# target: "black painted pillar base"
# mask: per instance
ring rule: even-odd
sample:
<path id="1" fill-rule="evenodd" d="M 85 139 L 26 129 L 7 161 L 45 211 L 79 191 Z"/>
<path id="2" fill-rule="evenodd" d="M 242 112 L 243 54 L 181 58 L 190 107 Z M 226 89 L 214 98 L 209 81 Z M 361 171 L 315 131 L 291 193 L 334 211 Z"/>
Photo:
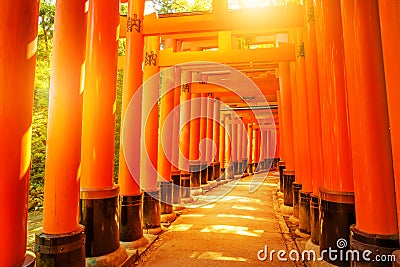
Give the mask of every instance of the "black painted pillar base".
<path id="1" fill-rule="evenodd" d="M 234 179 L 234 164 L 232 163 L 233 164 L 229 165 L 227 171 L 228 171 L 227 174 L 228 176 L 225 178 L 230 179 Z"/>
<path id="2" fill-rule="evenodd" d="M 273 167 L 275 170 L 278 169 L 280 160 L 280 158 L 274 158 L 273 161 Z"/>
<path id="3" fill-rule="evenodd" d="M 188 172 L 181 172 L 181 178 L 180 176 L 181 183 L 180 185 L 181 199 L 184 198 L 186 199 L 191 197 L 191 190 L 190 190 L 193 183 L 195 180 L 198 185 L 197 187 L 200 187 L 200 172 L 186 173 Z M 197 176 L 194 178 L 190 178 L 194 175 Z"/>
<path id="4" fill-rule="evenodd" d="M 80 225 L 76 231 L 65 234 L 50 234 L 40 233 L 36 234 L 35 239 L 36 267 L 85 267 L 86 263 L 85 256 L 85 237 L 84 226 Z"/>
<path id="5" fill-rule="evenodd" d="M 310 232 L 311 232 L 310 236 L 311 240 L 314 244 L 319 245 L 320 232 L 319 213 L 319 197 L 312 194 L 309 196 L 311 197 L 310 202 Z"/>
<path id="6" fill-rule="evenodd" d="M 151 229 L 158 228 L 161 226 L 160 221 L 160 205 L 159 196 L 160 190 L 155 190 L 157 191 L 148 192 L 144 192 L 143 207 L 143 225 L 145 229 Z"/>
<path id="7" fill-rule="evenodd" d="M 300 191 L 300 195 L 299 214 L 299 230 L 303 233 L 310 234 L 311 230 L 310 219 L 310 192 L 306 192 Z"/>
<path id="8" fill-rule="evenodd" d="M 169 181 L 164 181 L 160 182 L 160 198 L 161 214 L 170 214 L 173 212 L 172 201 L 172 188 L 173 184 Z"/>
<path id="9" fill-rule="evenodd" d="M 214 173 L 214 166 L 212 162 L 207 168 L 207 177 L 208 181 L 213 181 L 215 180 Z"/>
<path id="10" fill-rule="evenodd" d="M 239 167 L 239 163 L 237 162 L 233 162 L 233 175 L 239 175 L 240 172 Z"/>
<path id="11" fill-rule="evenodd" d="M 362 266 L 369 267 L 388 267 L 392 266 L 393 261 L 389 260 L 383 260 L 388 259 L 388 255 L 392 255 L 393 252 L 399 249 L 399 235 L 379 235 L 366 233 L 361 231 L 357 229 L 355 225 L 350 226 L 350 249 L 359 251 L 360 257 L 360 261 L 353 260 L 350 265 L 356 267 Z M 367 258 L 363 257 L 363 253 L 368 254 Z M 380 261 L 374 261 L 379 258 Z M 367 250 L 368 252 L 364 252 Z"/>
<path id="12" fill-rule="evenodd" d="M 293 216 L 298 219 L 299 219 L 299 214 L 300 196 L 300 191 L 302 188 L 302 184 L 301 184 L 294 182 L 292 183 L 293 199 Z"/>
<path id="13" fill-rule="evenodd" d="M 355 223 L 355 217 L 354 192 L 337 192 L 331 191 L 321 188 L 320 193 L 319 211 L 320 213 L 320 229 L 321 229 L 319 245 L 321 250 L 336 249 L 337 245 L 339 239 L 344 239 L 347 245 L 340 249 L 343 249 L 344 253 L 349 249 L 350 226 Z M 330 263 L 340 266 L 349 266 L 349 262 L 337 260 L 333 261 L 326 255 L 325 255 L 324 259 Z"/>
<path id="14" fill-rule="evenodd" d="M 260 165 L 256 162 L 254 163 L 253 164 L 253 173 L 258 173 L 259 171 L 259 166 L 257 165 Z"/>
<path id="15" fill-rule="evenodd" d="M 248 158 L 243 158 L 243 173 L 249 173 L 248 166 Z"/>
<path id="16" fill-rule="evenodd" d="M 227 168 L 221 168 L 220 171 L 220 180 L 227 180 Z"/>
<path id="17" fill-rule="evenodd" d="M 265 171 L 266 170 L 265 165 L 265 160 L 261 160 L 258 164 L 259 170 L 261 172 Z"/>
<path id="18" fill-rule="evenodd" d="M 131 196 L 124 196 L 120 195 L 119 202 L 120 202 L 119 209 L 119 215 L 120 221 L 119 225 L 120 235 L 120 241 L 125 242 L 133 242 L 142 238 L 143 238 L 143 226 L 142 222 L 143 208 L 143 192 L 142 194 Z"/>
<path id="19" fill-rule="evenodd" d="M 200 169 L 200 165 L 199 163 L 197 164 L 190 164 L 189 167 L 189 172 L 191 173 L 190 182 L 189 186 L 192 188 L 199 188 L 200 186 L 200 175 L 201 177 Z"/>
<path id="20" fill-rule="evenodd" d="M 119 186 L 115 184 L 112 188 L 104 189 L 89 189 L 81 188 L 80 195 L 80 223 L 85 226 L 86 241 L 85 246 L 85 253 L 86 257 L 99 257 L 116 251 L 119 247 L 119 232 L 118 221 L 114 219 L 118 217 L 118 200 Z M 103 241 L 107 239 L 107 243 Z"/>
<path id="21" fill-rule="evenodd" d="M 295 171 L 287 170 L 286 169 L 283 171 L 284 189 L 284 205 L 289 206 L 293 206 L 293 192 L 292 185 L 295 180 Z"/>
<path id="22" fill-rule="evenodd" d="M 254 167 L 253 163 L 248 163 L 247 168 L 249 174 L 253 174 L 254 173 L 253 170 L 253 165 Z"/>
<path id="23" fill-rule="evenodd" d="M 207 184 L 208 178 L 208 167 L 206 162 L 202 162 L 204 163 L 201 163 L 200 170 L 200 177 L 201 185 Z"/>
<path id="24" fill-rule="evenodd" d="M 280 181 L 280 191 L 283 192 L 283 184 L 284 186 L 283 177 L 283 171 L 285 168 L 285 163 L 284 161 L 280 161 L 279 163 L 279 167 Z"/>
<path id="25" fill-rule="evenodd" d="M 224 175 L 224 179 L 226 180 L 233 179 L 233 166 L 231 165 L 227 165 L 225 169 Z"/>
<path id="26" fill-rule="evenodd" d="M 171 174 L 171 180 L 173 184 L 172 193 L 172 204 L 179 204 L 181 201 L 181 185 L 180 187 L 181 180 L 180 175 L 180 171 L 172 171 Z"/>
<path id="27" fill-rule="evenodd" d="M 269 159 L 265 159 L 265 167 L 267 171 L 272 170 L 273 170 L 273 163 L 274 159 L 272 158 L 267 158 Z"/>
<path id="28" fill-rule="evenodd" d="M 218 181 L 222 180 L 221 179 L 221 169 L 220 164 L 219 162 L 215 162 L 213 163 L 214 173 L 214 179 Z"/>

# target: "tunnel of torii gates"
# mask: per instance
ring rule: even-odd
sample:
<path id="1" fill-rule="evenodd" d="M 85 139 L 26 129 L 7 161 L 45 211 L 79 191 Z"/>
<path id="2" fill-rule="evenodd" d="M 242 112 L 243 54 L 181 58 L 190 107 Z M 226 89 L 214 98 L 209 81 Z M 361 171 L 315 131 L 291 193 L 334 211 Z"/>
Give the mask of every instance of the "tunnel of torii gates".
<path id="1" fill-rule="evenodd" d="M 0 91 L 0 199 L 2 204 L 0 255 L 1 266 L 24 266 L 36 261 L 37 266 L 85 266 L 85 260 L 123 251 L 121 242 L 135 248 L 144 244 L 143 229 L 159 231 L 161 220 L 173 212 L 173 207 L 189 203 L 194 195 L 208 186 L 215 186 L 248 173 L 263 172 L 279 167 L 281 174 L 280 188 L 284 194 L 284 205 L 293 206 L 293 215 L 299 219 L 299 230 L 310 235 L 311 241 L 322 249 L 335 248 L 339 237 L 351 241 L 351 248 L 389 254 L 398 248 L 399 211 L 400 173 L 400 111 L 395 101 L 400 99 L 400 7 L 397 2 L 372 0 L 306 0 L 303 5 L 290 4 L 253 10 L 228 10 L 226 1 L 213 1 L 213 12 L 156 16 L 152 14 L 144 16 L 144 0 L 128 1 L 128 16 L 119 16 L 119 1 L 57 0 L 49 106 L 43 228 L 36 236 L 35 246 L 36 256 L 26 252 L 27 230 L 27 209 L 31 145 L 31 134 L 38 14 L 38 0 L 2 0 L 0 4 L 0 79 L 2 83 Z M 121 141 L 118 184 L 113 183 L 113 170 L 117 68 L 124 70 L 122 101 Z M 120 38 L 126 38 L 126 55 L 117 58 L 117 45 Z"/>

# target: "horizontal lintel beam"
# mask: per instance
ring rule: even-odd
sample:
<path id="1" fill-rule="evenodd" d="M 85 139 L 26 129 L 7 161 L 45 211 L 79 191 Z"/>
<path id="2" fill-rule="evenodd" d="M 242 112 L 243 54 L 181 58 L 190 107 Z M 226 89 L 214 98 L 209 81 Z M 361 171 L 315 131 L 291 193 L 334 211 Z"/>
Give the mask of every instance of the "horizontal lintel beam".
<path id="1" fill-rule="evenodd" d="M 178 16 L 180 15 L 166 16 L 161 16 L 157 18 L 154 13 L 149 15 L 145 16 L 143 24 L 143 31 L 144 35 L 164 35 L 182 33 L 204 32 L 217 31 L 247 30 L 287 28 L 304 27 L 304 11 L 302 5 L 292 4 L 287 5 L 253 9 L 243 9 L 226 11 L 223 15 L 215 13 L 207 13 Z M 127 20 L 126 16 L 121 16 L 120 22 L 121 26 L 121 33 L 120 37 L 123 38 L 125 34 Z"/>
<path id="2" fill-rule="evenodd" d="M 236 49 L 221 51 L 204 51 L 182 52 L 174 52 L 170 50 L 166 50 L 160 51 L 160 59 L 159 63 L 160 67 L 167 67 L 192 61 L 205 61 L 216 62 L 229 65 L 229 64 L 248 63 L 276 62 L 289 61 L 295 61 L 295 49 L 293 44 L 280 45 L 280 48 L 270 48 L 248 49 Z"/>

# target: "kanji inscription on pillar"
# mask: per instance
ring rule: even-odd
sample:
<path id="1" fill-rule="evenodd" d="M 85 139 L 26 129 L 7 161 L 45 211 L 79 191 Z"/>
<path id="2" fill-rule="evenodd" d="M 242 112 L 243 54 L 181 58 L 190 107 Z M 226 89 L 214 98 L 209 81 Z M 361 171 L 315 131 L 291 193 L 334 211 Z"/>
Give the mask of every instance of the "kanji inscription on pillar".
<path id="1" fill-rule="evenodd" d="M 137 14 L 134 14 L 133 17 L 128 17 L 127 20 L 127 32 L 132 32 L 134 28 L 139 34 L 141 32 L 142 26 L 142 22 L 140 18 L 139 19 Z"/>

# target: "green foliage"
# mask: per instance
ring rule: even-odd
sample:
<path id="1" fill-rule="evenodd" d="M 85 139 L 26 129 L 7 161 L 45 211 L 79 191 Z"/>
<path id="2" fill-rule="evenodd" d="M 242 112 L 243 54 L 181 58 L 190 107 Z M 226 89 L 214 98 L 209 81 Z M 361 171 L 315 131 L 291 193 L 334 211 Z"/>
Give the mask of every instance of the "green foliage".
<path id="1" fill-rule="evenodd" d="M 196 0 L 192 1 L 182 0 L 153 0 L 154 9 L 160 14 L 168 14 L 175 13 L 190 12 L 211 11 L 212 9 L 212 1 L 210 0 Z"/>
<path id="2" fill-rule="evenodd" d="M 120 6 L 120 10 L 119 10 L 121 15 L 127 15 L 128 13 L 128 3 L 121 3 Z"/>
<path id="3" fill-rule="evenodd" d="M 44 89 L 49 88 L 50 82 L 50 68 L 52 45 L 52 39 L 54 31 L 54 26 L 55 6 L 51 1 L 47 0 L 43 0 L 40 2 L 39 17 L 38 39 L 37 60 L 36 67 L 35 88 L 39 88 Z"/>
<path id="4" fill-rule="evenodd" d="M 212 1 L 194 1 L 193 5 L 189 7 L 190 12 L 195 12 L 208 11 L 212 11 Z"/>
<path id="5" fill-rule="evenodd" d="M 34 94 L 34 103 L 32 129 L 32 146 L 31 183 L 31 187 L 35 187 L 43 184 L 44 173 L 45 169 L 46 149 L 47 125 L 48 106 L 50 79 L 50 67 L 51 55 L 53 44 L 52 39 L 54 31 L 54 26 L 55 6 L 50 0 L 43 0 L 40 2 L 38 36 L 38 41 L 36 65 L 35 85 Z"/>
<path id="6" fill-rule="evenodd" d="M 123 79 L 123 71 L 119 70 L 117 74 L 116 97 L 116 120 L 114 140 L 115 147 L 114 148 L 114 179 L 116 183 L 118 179 L 119 157 L 120 137 L 121 113 L 122 101 Z"/>
<path id="7" fill-rule="evenodd" d="M 31 187 L 35 187 L 37 185 L 42 185 L 43 181 L 45 168 L 46 150 L 46 139 L 47 133 L 46 135 L 47 127 L 47 109 L 45 110 L 35 111 L 33 115 L 32 140 L 32 154 L 31 177 Z"/>
<path id="8" fill-rule="evenodd" d="M 126 45 L 126 39 L 124 38 L 125 39 L 120 39 L 118 42 L 118 56 L 122 56 L 125 55 Z"/>

